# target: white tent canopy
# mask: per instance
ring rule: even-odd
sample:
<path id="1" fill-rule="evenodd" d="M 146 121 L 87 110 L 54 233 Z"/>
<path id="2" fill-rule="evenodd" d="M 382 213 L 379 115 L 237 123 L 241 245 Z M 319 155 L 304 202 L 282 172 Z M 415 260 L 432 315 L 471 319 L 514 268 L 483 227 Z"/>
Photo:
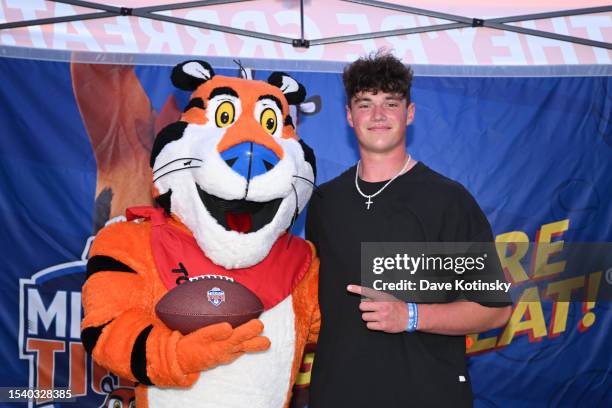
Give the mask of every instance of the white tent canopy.
<path id="1" fill-rule="evenodd" d="M 127 0 L 88 1 L 74 0 L 0 0 L 0 53 L 14 57 L 25 50 L 32 52 L 50 50 L 139 55 L 205 55 L 211 57 L 261 58 L 288 61 L 347 61 L 381 47 L 389 48 L 404 61 L 411 64 L 489 66 L 580 65 L 599 66 L 599 72 L 612 62 L 612 6 L 601 0 L 568 0 L 561 3 L 549 0 L 518 0 L 501 4 L 483 0 L 474 0 L 458 3 L 445 0 L 388 1 L 352 0 L 258 0 L 161 1 Z"/>

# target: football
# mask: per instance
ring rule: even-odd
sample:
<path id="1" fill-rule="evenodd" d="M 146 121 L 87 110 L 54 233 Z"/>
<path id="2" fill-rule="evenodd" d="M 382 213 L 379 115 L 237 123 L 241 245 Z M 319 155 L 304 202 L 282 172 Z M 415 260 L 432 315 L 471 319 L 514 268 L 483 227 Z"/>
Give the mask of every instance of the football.
<path id="1" fill-rule="evenodd" d="M 173 288 L 160 299 L 156 306 L 156 313 L 159 318 L 168 328 L 179 331 L 184 335 L 209 325 L 222 322 L 228 322 L 234 328 L 259 316 L 263 311 L 263 304 L 254 293 L 244 286 L 230 278 L 216 275 L 207 275 L 194 278 Z"/>

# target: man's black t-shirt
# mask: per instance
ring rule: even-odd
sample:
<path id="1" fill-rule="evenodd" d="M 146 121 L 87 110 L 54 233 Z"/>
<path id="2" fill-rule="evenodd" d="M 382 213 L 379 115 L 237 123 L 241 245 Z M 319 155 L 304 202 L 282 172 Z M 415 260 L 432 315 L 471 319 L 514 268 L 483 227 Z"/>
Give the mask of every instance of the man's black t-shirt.
<path id="1" fill-rule="evenodd" d="M 472 407 L 472 393 L 465 361 L 465 337 L 430 334 L 420 332 L 391 334 L 367 329 L 359 310 L 360 297 L 346 291 L 347 284 L 360 284 L 360 251 L 362 242 L 492 242 L 491 226 L 474 199 L 460 184 L 437 173 L 418 162 L 411 170 L 397 178 L 381 193 L 373 199 L 374 203 L 369 210 L 354 186 L 355 166 L 335 179 L 321 186 L 319 194 L 313 194 L 308 213 L 306 235 L 316 246 L 321 260 L 319 294 L 322 323 L 314 364 L 310 392 L 310 408 L 347 407 Z M 385 183 L 368 183 L 360 180 L 360 187 L 365 194 L 371 194 L 379 190 Z"/>

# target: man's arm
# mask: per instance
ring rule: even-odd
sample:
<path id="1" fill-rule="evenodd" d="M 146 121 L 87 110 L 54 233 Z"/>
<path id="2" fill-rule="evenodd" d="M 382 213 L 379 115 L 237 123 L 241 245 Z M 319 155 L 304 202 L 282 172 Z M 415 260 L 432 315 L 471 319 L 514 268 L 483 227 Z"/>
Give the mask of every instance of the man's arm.
<path id="1" fill-rule="evenodd" d="M 449 335 L 462 335 L 481 332 L 502 326 L 506 324 L 511 314 L 511 306 L 499 307 L 487 307 L 471 301 L 458 301 L 445 304 L 418 304 L 418 320 L 417 330 L 430 333 Z"/>
<path id="2" fill-rule="evenodd" d="M 487 307 L 471 301 L 457 301 L 452 303 L 440 304 L 418 304 L 418 323 L 417 330 L 424 332 L 447 335 L 463 335 L 485 331 L 504 325 L 509 319 L 511 312 L 511 306 L 499 307 Z M 349 285 L 347 291 L 365 296 L 372 300 L 361 302 L 359 307 L 362 312 L 362 317 L 369 329 L 382 331 L 390 333 L 398 333 L 406 330 L 408 322 L 408 309 L 406 303 L 384 297 L 380 297 L 371 289 L 355 285 Z"/>

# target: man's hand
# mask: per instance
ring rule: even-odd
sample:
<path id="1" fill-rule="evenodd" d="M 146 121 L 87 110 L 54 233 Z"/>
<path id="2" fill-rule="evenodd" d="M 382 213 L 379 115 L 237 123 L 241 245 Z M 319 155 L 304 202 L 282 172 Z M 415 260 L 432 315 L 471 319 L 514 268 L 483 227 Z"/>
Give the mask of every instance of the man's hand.
<path id="1" fill-rule="evenodd" d="M 485 331 L 502 326 L 507 323 L 511 313 L 511 307 L 486 307 L 475 302 L 465 301 L 456 301 L 451 303 L 439 304 L 418 304 L 418 331 L 446 335 L 463 335 Z M 408 312 L 407 305 L 393 296 L 373 289 L 356 285 L 348 285 L 347 290 L 352 293 L 358 294 L 368 298 L 361 302 L 359 307 L 362 312 L 362 319 L 367 322 L 367 327 L 372 330 L 383 331 L 389 333 L 398 333 L 407 330 Z"/>
<path id="2" fill-rule="evenodd" d="M 367 298 L 361 301 L 359 308 L 362 312 L 362 318 L 366 323 L 368 329 L 392 333 L 399 333 L 405 331 L 407 327 L 408 317 L 408 311 L 406 303 L 399 300 L 392 295 L 369 288 L 356 285 L 348 285 L 347 290 L 352 293 L 358 294 Z"/>

